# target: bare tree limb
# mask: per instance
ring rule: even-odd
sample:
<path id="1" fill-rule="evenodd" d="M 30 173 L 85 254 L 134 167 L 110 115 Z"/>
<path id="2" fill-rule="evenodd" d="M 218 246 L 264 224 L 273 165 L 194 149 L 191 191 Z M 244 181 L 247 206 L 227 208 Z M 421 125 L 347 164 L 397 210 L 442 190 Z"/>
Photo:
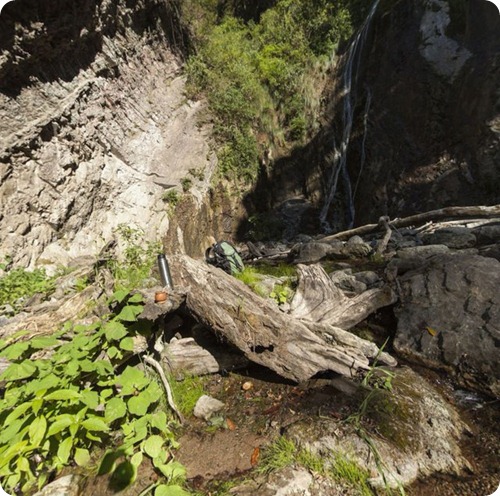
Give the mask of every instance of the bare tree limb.
<path id="1" fill-rule="evenodd" d="M 500 205 L 494 205 L 492 206 L 480 206 L 448 207 L 419 214 L 391 221 L 388 225 L 398 228 L 422 224 L 426 222 L 454 218 L 470 218 L 481 217 L 479 218 L 500 216 Z M 347 239 L 356 235 L 362 235 L 374 232 L 380 230 L 380 224 L 369 224 L 352 229 L 321 238 L 323 243 L 334 239 Z"/>

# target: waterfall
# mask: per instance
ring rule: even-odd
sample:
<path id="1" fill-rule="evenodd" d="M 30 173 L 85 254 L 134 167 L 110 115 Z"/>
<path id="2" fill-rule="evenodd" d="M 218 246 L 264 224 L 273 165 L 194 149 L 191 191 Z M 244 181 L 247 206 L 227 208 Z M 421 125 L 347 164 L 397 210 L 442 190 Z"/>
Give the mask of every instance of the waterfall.
<path id="1" fill-rule="evenodd" d="M 327 219 L 329 209 L 337 191 L 338 180 L 341 173 L 347 201 L 348 228 L 353 227 L 355 214 L 354 203 L 351 183 L 346 164 L 347 154 L 350 139 L 353 120 L 354 103 L 353 86 L 353 75 L 355 79 L 358 73 L 361 56 L 371 22 L 379 2 L 379 0 L 375 0 L 364 23 L 356 35 L 349 48 L 346 62 L 342 78 L 343 86 L 342 90 L 343 102 L 343 129 L 342 140 L 338 149 L 334 141 L 334 153 L 331 174 L 327 186 L 327 193 L 324 204 L 320 213 L 320 222 L 322 227 L 325 232 L 331 232 L 332 229 Z"/>

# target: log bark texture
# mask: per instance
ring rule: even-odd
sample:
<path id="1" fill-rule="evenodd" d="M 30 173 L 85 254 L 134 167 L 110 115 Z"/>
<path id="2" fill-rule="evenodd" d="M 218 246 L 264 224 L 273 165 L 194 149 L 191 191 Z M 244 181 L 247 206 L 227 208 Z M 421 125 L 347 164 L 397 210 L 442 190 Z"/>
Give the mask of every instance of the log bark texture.
<path id="1" fill-rule="evenodd" d="M 332 325 L 344 329 L 349 329 L 363 320 L 379 308 L 395 303 L 397 299 L 395 292 L 387 285 L 381 288 L 370 289 L 354 297 L 348 297 L 338 288 L 332 282 L 320 264 L 308 265 L 297 264 L 299 283 L 291 305 L 291 312 L 294 317 Z"/>
<path id="2" fill-rule="evenodd" d="M 228 371 L 247 366 L 249 362 L 247 358 L 239 354 L 229 352 L 228 350 L 207 349 L 199 345 L 192 337 L 187 338 L 177 339 L 167 344 L 161 354 L 163 367 L 176 376 L 185 374 L 194 375 L 203 375 L 216 373 L 224 370 Z"/>
<path id="3" fill-rule="evenodd" d="M 280 311 L 274 302 L 258 296 L 240 281 L 222 271 L 205 263 L 182 255 L 178 255 L 171 258 L 171 267 L 174 280 L 186 288 L 186 307 L 198 320 L 226 338 L 231 343 L 241 350 L 248 359 L 273 370 L 283 377 L 299 382 L 309 379 L 319 372 L 330 370 L 348 377 L 355 377 L 358 373 L 369 369 L 371 360 L 377 355 L 380 362 L 392 365 L 396 364 L 394 358 L 385 353 L 379 354 L 379 350 L 374 344 L 363 340 L 343 330 L 326 324 L 301 320 Z"/>

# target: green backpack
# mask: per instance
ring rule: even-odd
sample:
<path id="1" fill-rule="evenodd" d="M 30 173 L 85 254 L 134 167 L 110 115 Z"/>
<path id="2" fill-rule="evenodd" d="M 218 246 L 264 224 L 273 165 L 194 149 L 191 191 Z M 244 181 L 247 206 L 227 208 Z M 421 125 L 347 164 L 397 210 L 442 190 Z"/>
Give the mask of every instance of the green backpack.
<path id="1" fill-rule="evenodd" d="M 214 244 L 206 250 L 205 255 L 206 261 L 210 264 L 220 268 L 229 274 L 233 275 L 244 270 L 244 265 L 241 256 L 233 245 L 227 241 L 221 241 Z"/>

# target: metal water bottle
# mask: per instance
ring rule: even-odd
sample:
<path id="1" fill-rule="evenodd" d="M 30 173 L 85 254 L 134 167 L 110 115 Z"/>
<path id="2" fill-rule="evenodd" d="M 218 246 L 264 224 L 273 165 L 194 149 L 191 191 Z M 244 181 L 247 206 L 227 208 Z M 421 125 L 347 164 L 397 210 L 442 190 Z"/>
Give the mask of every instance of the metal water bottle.
<path id="1" fill-rule="evenodd" d="M 161 281 L 165 288 L 173 290 L 173 284 L 171 275 L 168 262 L 164 254 L 158 254 L 158 265 Z"/>

